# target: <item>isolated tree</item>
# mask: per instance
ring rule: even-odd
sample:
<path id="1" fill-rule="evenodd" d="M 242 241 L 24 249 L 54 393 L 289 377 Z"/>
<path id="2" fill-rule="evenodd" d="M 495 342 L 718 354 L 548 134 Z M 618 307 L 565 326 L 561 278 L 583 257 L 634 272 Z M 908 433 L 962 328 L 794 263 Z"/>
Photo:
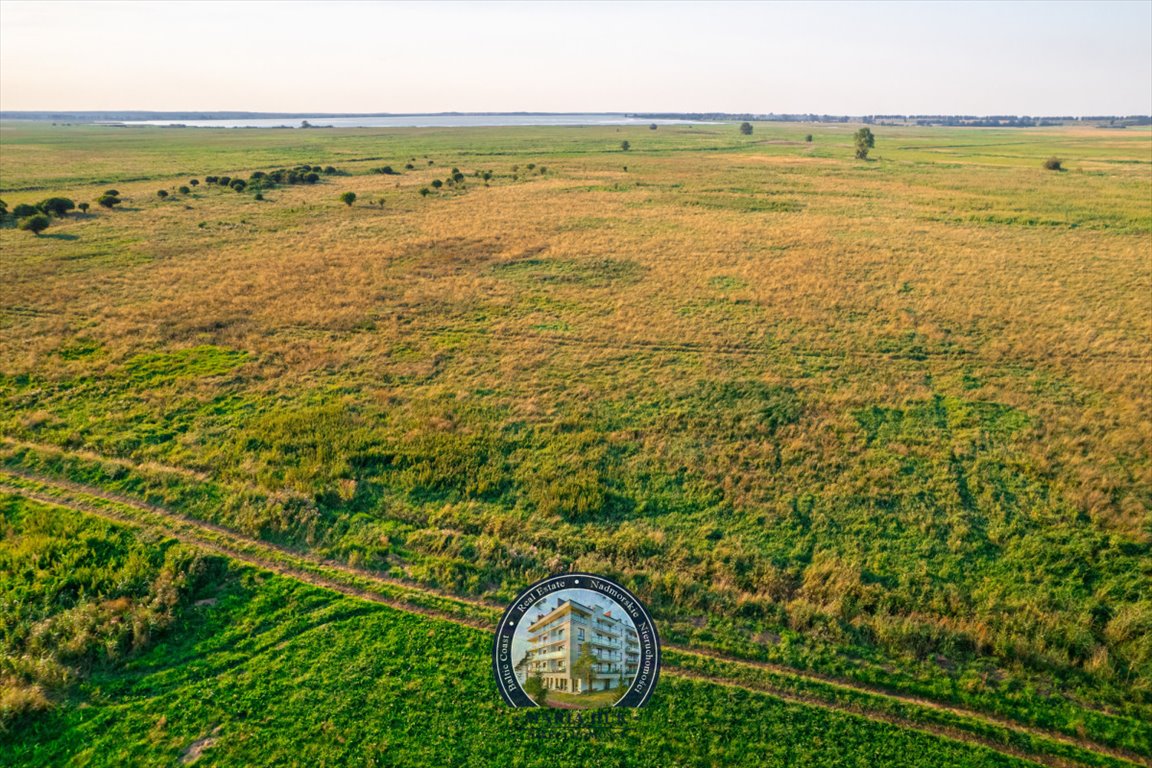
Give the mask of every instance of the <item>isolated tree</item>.
<path id="1" fill-rule="evenodd" d="M 875 139 L 869 127 L 862 127 L 854 134 L 855 150 L 855 158 L 862 160 L 866 160 L 870 149 L 874 147 Z"/>
<path id="2" fill-rule="evenodd" d="M 195 187 L 199 185 L 199 183 L 200 183 L 198 179 L 190 179 L 188 184 L 192 187 Z"/>
<path id="3" fill-rule="evenodd" d="M 753 132 L 753 125 L 749 122 L 744 122 L 739 126 L 739 130 L 742 135 L 751 135 Z"/>
<path id="4" fill-rule="evenodd" d="M 432 187 L 438 190 L 443 186 L 443 181 L 436 179 L 431 182 Z"/>
<path id="5" fill-rule="evenodd" d="M 622 141 L 620 146 L 622 151 L 629 151 L 631 146 L 629 141 L 626 140 Z M 530 170 L 534 166 L 529 165 Z"/>
<path id="6" fill-rule="evenodd" d="M 813 134 L 807 134 L 805 138 L 805 141 L 810 143 L 813 142 Z"/>
<path id="7" fill-rule="evenodd" d="M 1044 168 L 1053 171 L 1061 171 L 1063 170 L 1061 158 L 1051 157 L 1044 162 Z"/>
<path id="8" fill-rule="evenodd" d="M 341 194 L 339 199 L 348 206 L 351 207 L 357 198 L 356 193 L 349 191 Z"/>
<path id="9" fill-rule="evenodd" d="M 58 217 L 64 217 L 69 210 L 75 209 L 75 203 L 70 199 L 62 197 L 52 197 L 40 202 L 37 207 L 42 212 L 48 215 L 54 215 Z"/>
<path id="10" fill-rule="evenodd" d="M 597 659 L 592 654 L 588 643 L 582 643 L 579 657 L 572 664 L 572 673 L 586 683 L 584 692 L 590 692 L 592 688 Z"/>
<path id="11" fill-rule="evenodd" d="M 157 196 L 162 200 L 168 197 L 169 193 L 165 190 L 162 189 L 157 191 Z"/>
<path id="12" fill-rule="evenodd" d="M 190 187 L 181 185 L 178 189 L 179 193 L 185 195 L 190 194 Z"/>
<path id="13" fill-rule="evenodd" d="M 25 218 L 20 221 L 18 225 L 19 229 L 32 232 L 38 236 L 44 230 L 50 226 L 50 218 L 44 214 L 37 214 Z"/>
<path id="14" fill-rule="evenodd" d="M 658 125 L 656 123 L 652 123 L 649 127 L 650 130 L 656 130 L 658 129 Z"/>
<path id="15" fill-rule="evenodd" d="M 90 208 L 90 204 L 86 202 L 81 202 L 77 206 L 81 213 L 86 214 L 89 208 Z"/>

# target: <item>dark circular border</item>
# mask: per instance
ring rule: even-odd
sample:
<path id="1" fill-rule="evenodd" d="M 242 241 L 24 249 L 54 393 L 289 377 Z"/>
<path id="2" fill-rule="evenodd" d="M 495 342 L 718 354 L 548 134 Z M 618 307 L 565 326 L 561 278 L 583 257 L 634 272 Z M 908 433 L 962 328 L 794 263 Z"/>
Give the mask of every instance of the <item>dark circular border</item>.
<path id="1" fill-rule="evenodd" d="M 493 672 L 499 692 L 506 703 L 514 707 L 539 707 L 521 687 L 516 677 L 511 656 L 512 639 L 518 625 L 534 604 L 561 589 L 584 589 L 599 592 L 619 604 L 628 614 L 636 628 L 640 645 L 640 659 L 637 674 L 626 694 L 612 706 L 619 707 L 642 707 L 648 700 L 657 683 L 660 667 L 660 643 L 656 628 L 644 605 L 628 590 L 610 579 L 590 573 L 571 573 L 551 577 L 537 582 L 524 589 L 504 612 L 498 625 L 493 644 Z"/>

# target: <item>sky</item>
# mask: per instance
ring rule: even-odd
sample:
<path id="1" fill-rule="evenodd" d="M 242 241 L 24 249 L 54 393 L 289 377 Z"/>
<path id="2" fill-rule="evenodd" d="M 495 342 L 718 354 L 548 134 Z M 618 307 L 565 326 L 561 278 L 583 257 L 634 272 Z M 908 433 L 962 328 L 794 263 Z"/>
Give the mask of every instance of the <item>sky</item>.
<path id="1" fill-rule="evenodd" d="M 1091 115 L 1152 113 L 1152 0 L 986 2 L 553 2 L 191 1 L 83 2 L 0 0 L 0 110 L 209 110 L 412 113 L 454 111 L 654 112 Z"/>

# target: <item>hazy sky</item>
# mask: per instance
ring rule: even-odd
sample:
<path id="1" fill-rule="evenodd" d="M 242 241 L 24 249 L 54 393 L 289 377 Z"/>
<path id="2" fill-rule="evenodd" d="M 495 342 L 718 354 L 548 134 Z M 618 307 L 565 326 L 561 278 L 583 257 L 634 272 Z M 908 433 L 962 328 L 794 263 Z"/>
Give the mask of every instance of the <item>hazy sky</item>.
<path id="1" fill-rule="evenodd" d="M 1152 0 L 1121 2 L 536 2 L 176 2 L 61 2 L 0 0 L 0 110 L 99 109 L 403 112 L 446 111 L 688 111 L 841 113 L 1102 114 L 1152 113 Z"/>

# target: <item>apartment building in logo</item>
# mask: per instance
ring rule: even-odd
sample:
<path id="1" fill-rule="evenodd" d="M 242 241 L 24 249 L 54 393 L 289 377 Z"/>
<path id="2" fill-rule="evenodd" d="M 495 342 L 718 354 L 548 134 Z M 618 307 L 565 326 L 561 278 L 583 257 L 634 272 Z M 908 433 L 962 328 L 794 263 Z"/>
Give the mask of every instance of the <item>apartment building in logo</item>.
<path id="1" fill-rule="evenodd" d="M 549 610 L 544 602 L 533 608 L 534 615 L 529 618 L 527 653 L 515 669 L 521 685 L 529 677 L 539 676 L 548 690 L 572 693 L 610 690 L 631 684 L 639 667 L 640 647 L 636 629 L 620 607 L 613 602 L 612 607 L 569 599 L 558 598 L 555 606 Z"/>

